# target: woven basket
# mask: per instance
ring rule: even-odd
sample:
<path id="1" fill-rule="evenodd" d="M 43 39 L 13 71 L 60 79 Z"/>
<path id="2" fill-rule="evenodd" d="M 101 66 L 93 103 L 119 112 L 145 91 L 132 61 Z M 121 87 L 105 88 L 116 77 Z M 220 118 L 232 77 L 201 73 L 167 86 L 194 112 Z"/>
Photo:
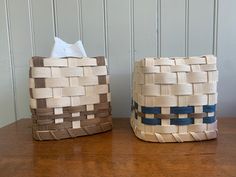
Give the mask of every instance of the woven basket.
<path id="1" fill-rule="evenodd" d="M 208 56 L 183 58 L 146 58 L 135 63 L 135 67 L 133 79 L 133 101 L 132 108 L 131 125 L 137 137 L 143 140 L 154 142 L 174 142 L 197 141 L 213 139 L 217 137 L 217 122 L 215 113 L 217 100 L 217 89 L 218 73 L 216 65 L 216 57 L 208 54 Z"/>
<path id="2" fill-rule="evenodd" d="M 86 58 L 74 58 L 70 57 L 66 58 L 53 58 L 33 57 L 30 63 L 30 104 L 33 122 L 33 137 L 37 140 L 48 140 L 70 138 L 98 133 L 107 131 L 112 128 L 110 99 L 109 84 L 109 77 L 107 71 L 107 61 L 104 57 Z"/>

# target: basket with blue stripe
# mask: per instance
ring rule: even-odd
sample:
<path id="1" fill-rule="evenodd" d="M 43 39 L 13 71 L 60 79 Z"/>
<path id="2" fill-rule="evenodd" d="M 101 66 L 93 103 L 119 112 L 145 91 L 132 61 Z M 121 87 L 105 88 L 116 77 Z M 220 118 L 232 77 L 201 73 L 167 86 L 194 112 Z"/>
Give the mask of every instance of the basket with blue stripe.
<path id="1" fill-rule="evenodd" d="M 217 93 L 217 89 L 218 73 L 216 63 L 216 57 L 212 55 L 207 55 L 199 57 L 177 58 L 146 58 L 136 62 L 133 77 L 133 85 L 131 125 L 136 136 L 142 140 L 154 142 L 175 142 L 198 141 L 214 139 L 217 137 L 217 124 L 216 115 Z"/>

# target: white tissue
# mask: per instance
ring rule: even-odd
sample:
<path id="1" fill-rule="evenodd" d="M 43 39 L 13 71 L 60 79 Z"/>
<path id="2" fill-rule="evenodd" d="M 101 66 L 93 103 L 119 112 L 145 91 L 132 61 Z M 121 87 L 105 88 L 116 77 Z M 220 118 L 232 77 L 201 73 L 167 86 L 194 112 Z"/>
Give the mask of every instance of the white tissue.
<path id="1" fill-rule="evenodd" d="M 55 41 L 53 49 L 51 53 L 51 57 L 59 58 L 64 57 L 70 57 L 68 56 L 75 57 L 87 57 L 87 55 L 83 46 L 82 41 L 78 41 L 74 44 L 69 44 L 57 37 L 55 37 Z"/>

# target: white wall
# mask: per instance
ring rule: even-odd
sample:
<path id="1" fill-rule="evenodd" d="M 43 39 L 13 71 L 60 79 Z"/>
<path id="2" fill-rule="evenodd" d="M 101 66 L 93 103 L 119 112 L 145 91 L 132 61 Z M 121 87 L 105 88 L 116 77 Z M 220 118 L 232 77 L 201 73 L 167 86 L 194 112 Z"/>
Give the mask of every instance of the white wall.
<path id="1" fill-rule="evenodd" d="M 73 44 L 77 39 L 82 39 L 89 56 L 104 55 L 109 59 L 109 66 L 111 77 L 111 85 L 113 113 L 114 117 L 128 117 L 130 112 L 131 88 L 131 76 L 134 60 L 147 56 L 183 56 L 209 54 L 214 54 L 218 55 L 219 60 L 220 77 L 219 90 L 219 114 L 222 116 L 233 116 L 236 103 L 236 95 L 234 91 L 236 87 L 236 72 L 235 67 L 236 63 L 234 51 L 236 48 L 236 12 L 234 9 L 236 6 L 236 1 L 232 0 L 127 0 L 26 0 L 0 0 L 0 64 L 1 68 L 0 73 L 0 105 L 0 127 L 21 118 L 30 116 L 28 98 L 28 61 L 32 55 L 48 56 L 52 47 L 54 34 Z"/>
<path id="2" fill-rule="evenodd" d="M 219 104 L 219 109 L 220 115 L 232 116 L 236 114 L 235 112 L 236 108 L 236 9 L 235 11 L 236 5 L 236 0 L 223 0 L 219 2 L 219 19 L 218 26 L 219 24 L 218 31 L 218 42 L 217 52 L 219 60 L 218 61 L 218 67 L 220 71 L 220 80 L 218 88 L 219 92 L 219 98 L 218 96 Z"/>

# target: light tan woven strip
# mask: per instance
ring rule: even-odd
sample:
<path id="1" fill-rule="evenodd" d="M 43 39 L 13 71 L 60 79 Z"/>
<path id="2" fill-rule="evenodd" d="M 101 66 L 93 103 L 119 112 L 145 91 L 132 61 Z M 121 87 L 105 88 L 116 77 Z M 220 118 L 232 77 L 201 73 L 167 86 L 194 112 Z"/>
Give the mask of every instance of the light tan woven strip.
<path id="1" fill-rule="evenodd" d="M 37 139 L 42 140 L 41 136 L 40 138 L 40 133 L 36 131 Z"/>
<path id="2" fill-rule="evenodd" d="M 141 119 L 137 120 L 133 117 L 133 113 L 130 121 L 132 127 L 137 137 L 146 141 L 159 142 L 176 142 L 195 141 L 213 139 L 217 137 L 217 122 L 213 123 L 211 130 L 207 131 L 202 127 L 202 131 L 201 132 L 199 128 L 195 130 L 197 132 L 192 132 L 178 133 L 178 128 L 179 126 L 172 125 L 168 126 L 161 126 L 159 125 L 155 126 L 145 125 L 141 123 Z M 175 127 L 177 128 L 175 132 L 171 131 L 166 131 L 167 127 L 172 128 L 170 127 Z M 157 130 L 161 128 L 163 131 L 163 133 L 157 133 Z M 198 126 L 196 125 L 190 125 L 189 127 Z M 206 125 L 202 125 L 205 127 L 206 129 Z M 213 127 L 214 127 L 216 128 L 214 130 Z"/>
<path id="3" fill-rule="evenodd" d="M 47 67 L 47 66 L 50 67 L 56 66 L 57 67 L 67 67 L 68 66 L 67 63 L 67 59 L 63 59 L 53 58 L 44 58 L 43 61 L 44 66 Z"/>
<path id="4" fill-rule="evenodd" d="M 189 132 L 189 134 L 191 134 L 195 141 L 201 141 L 202 140 L 198 135 L 197 133 L 193 132 Z"/>
<path id="5" fill-rule="evenodd" d="M 66 130 L 68 133 L 72 138 L 76 137 L 73 133 L 72 131 L 71 133 L 71 129 L 66 129 Z"/>
<path id="6" fill-rule="evenodd" d="M 184 142 L 177 133 L 172 133 L 172 135 L 175 139 L 176 141 L 180 143 L 183 142 Z"/>
<path id="7" fill-rule="evenodd" d="M 136 93 L 136 94 L 133 95 L 133 99 L 141 106 L 152 107 L 163 107 L 182 106 L 186 106 L 190 105 L 194 106 L 207 105 L 212 105 L 217 103 L 217 94 L 201 95 L 196 95 L 178 96 L 145 96 Z"/>
<path id="8" fill-rule="evenodd" d="M 59 138 L 55 135 L 53 131 L 49 131 L 53 138 L 53 139 L 57 140 L 61 139 Z"/>
<path id="9" fill-rule="evenodd" d="M 164 143 L 165 141 L 161 134 L 157 133 L 155 133 L 156 139 L 157 137 L 158 142 Z"/>

